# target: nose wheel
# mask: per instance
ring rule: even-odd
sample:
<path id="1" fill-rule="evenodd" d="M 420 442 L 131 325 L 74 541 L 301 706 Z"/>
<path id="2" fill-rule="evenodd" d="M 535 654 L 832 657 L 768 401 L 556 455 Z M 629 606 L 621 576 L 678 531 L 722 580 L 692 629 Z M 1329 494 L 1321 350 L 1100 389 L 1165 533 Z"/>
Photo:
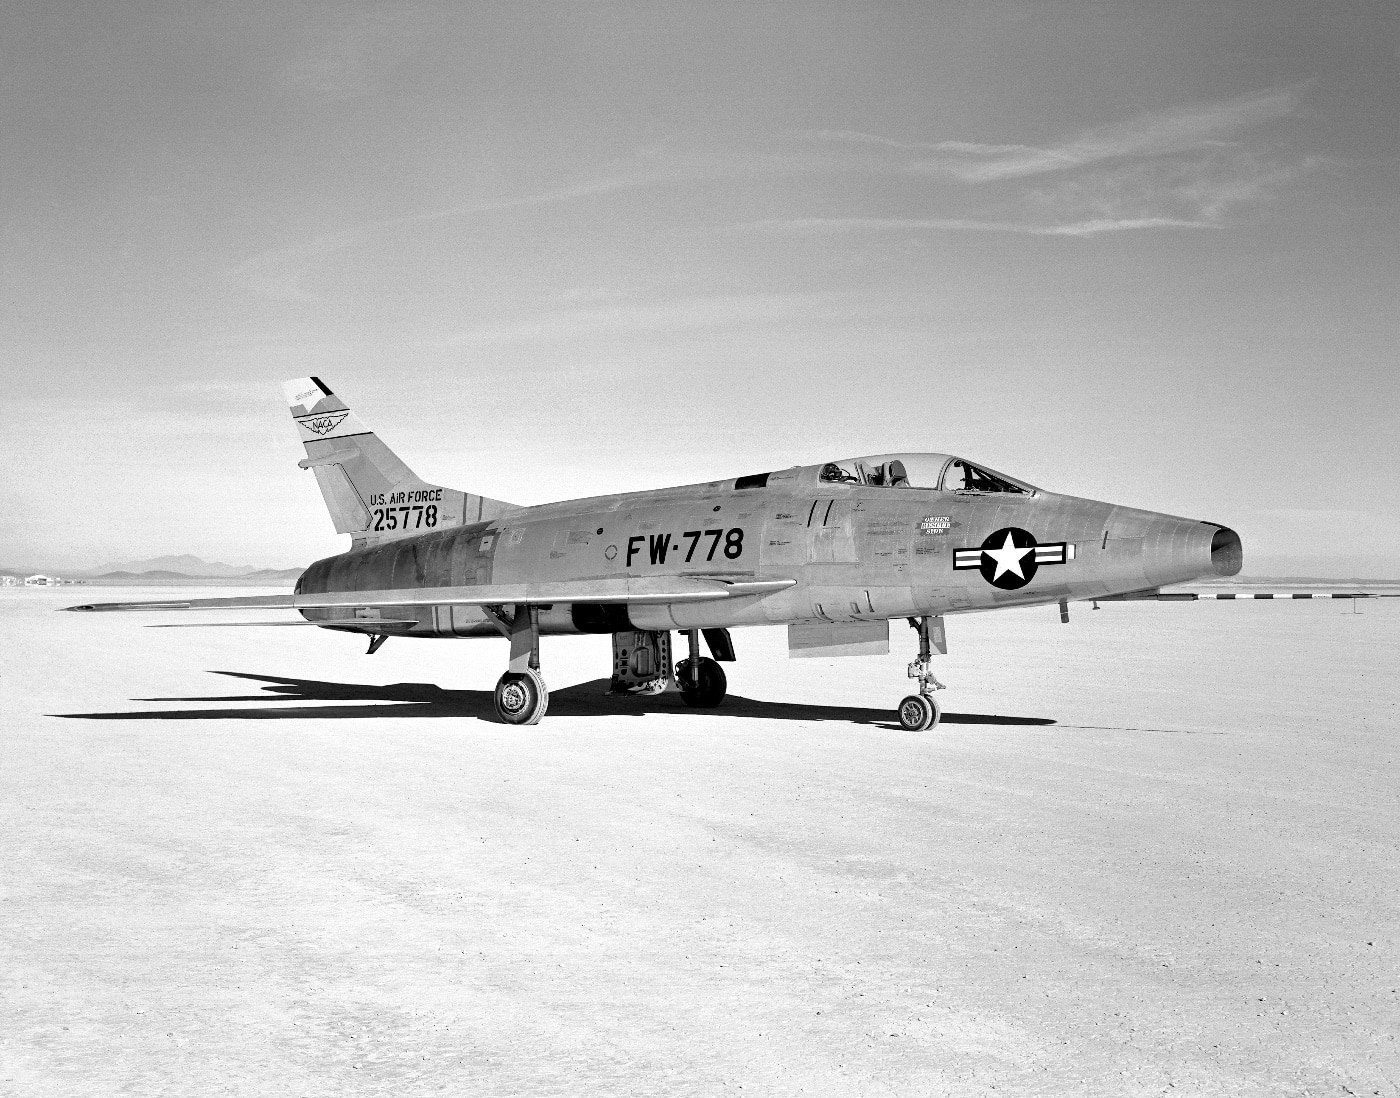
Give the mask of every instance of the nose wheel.
<path id="1" fill-rule="evenodd" d="M 941 708 L 932 697 L 922 694 L 906 696 L 899 705 L 898 714 L 901 726 L 908 731 L 919 732 L 928 730 L 937 725 L 941 718 Z"/>
<path id="2" fill-rule="evenodd" d="M 946 643 L 941 616 L 926 616 L 908 619 L 910 625 L 919 635 L 919 656 L 908 666 L 908 676 L 918 682 L 918 693 L 907 696 L 900 703 L 897 714 L 901 727 L 909 731 L 926 731 L 936 726 L 941 719 L 941 707 L 933 697 L 933 692 L 945 688 L 931 672 L 931 654 L 935 643 L 939 653 L 946 653 Z"/>

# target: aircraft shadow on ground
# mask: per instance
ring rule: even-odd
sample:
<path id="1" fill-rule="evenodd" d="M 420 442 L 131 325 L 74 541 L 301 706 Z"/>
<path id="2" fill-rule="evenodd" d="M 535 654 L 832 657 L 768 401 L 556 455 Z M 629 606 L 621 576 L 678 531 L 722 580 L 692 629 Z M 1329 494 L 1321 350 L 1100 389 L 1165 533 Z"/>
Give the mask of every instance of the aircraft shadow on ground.
<path id="1" fill-rule="evenodd" d="M 426 683 L 368 684 L 331 682 L 226 671 L 212 673 L 267 685 L 257 694 L 132 699 L 143 702 L 258 703 L 212 708 L 52 714 L 64 718 L 98 720 L 360 719 L 382 717 L 405 718 L 476 718 L 496 722 L 492 691 L 450 690 Z M 717 709 L 690 708 L 677 693 L 637 697 L 607 694 L 608 679 L 597 679 L 551 692 L 547 716 L 644 716 L 655 712 L 796 721 L 830 721 L 898 728 L 893 708 L 882 709 L 756 700 L 731 694 Z M 1049 718 L 966 713 L 944 713 L 943 724 L 1047 726 L 1057 723 Z M 307 707 L 280 703 L 317 702 Z"/>

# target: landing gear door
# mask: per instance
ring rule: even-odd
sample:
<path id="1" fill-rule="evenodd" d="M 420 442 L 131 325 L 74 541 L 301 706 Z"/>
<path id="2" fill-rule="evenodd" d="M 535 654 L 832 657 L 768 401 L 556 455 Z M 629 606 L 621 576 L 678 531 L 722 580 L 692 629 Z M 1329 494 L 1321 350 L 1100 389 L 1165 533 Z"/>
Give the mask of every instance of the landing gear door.
<path id="1" fill-rule="evenodd" d="M 610 694 L 649 695 L 663 693 L 670 685 L 673 670 L 669 632 L 630 630 L 613 633 L 614 658 Z"/>

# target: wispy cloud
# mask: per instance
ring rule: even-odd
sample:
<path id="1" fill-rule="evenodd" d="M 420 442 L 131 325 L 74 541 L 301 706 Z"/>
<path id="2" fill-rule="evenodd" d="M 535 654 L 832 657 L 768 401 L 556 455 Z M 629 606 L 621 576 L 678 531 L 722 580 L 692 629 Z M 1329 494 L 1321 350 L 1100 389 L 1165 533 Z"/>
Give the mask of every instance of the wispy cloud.
<path id="1" fill-rule="evenodd" d="M 901 167 L 908 172 L 948 175 L 968 183 L 983 183 L 1065 171 L 1111 160 L 1174 155 L 1231 144 L 1239 134 L 1296 111 L 1301 88 L 1287 88 L 1254 93 L 1218 103 L 1190 106 L 1089 129 L 1063 142 L 1044 147 L 1018 144 L 987 144 L 967 141 L 911 142 L 851 131 L 812 131 L 802 135 L 807 140 L 831 144 L 871 147 L 913 154 Z"/>
<path id="2" fill-rule="evenodd" d="M 511 211 L 554 206 L 649 188 L 683 185 L 742 174 L 779 174 L 790 169 L 778 156 L 760 160 L 709 150 L 644 149 L 633 156 L 603 166 L 577 182 L 531 190 L 519 195 L 453 204 L 392 217 L 368 220 L 283 247 L 263 250 L 233 267 L 229 273 L 261 296 L 290 301 L 316 301 L 319 297 L 307 284 L 309 278 L 331 256 L 398 230 L 436 223 L 468 220 Z"/>
<path id="3" fill-rule="evenodd" d="M 869 230 L 986 231 L 1053 236 L 1085 236 L 1138 229 L 1218 227 L 1234 212 L 1262 206 L 1286 184 L 1317 166 L 1317 159 L 1291 156 L 1266 128 L 1298 112 L 1306 84 L 1155 113 L 1088 129 L 1057 143 L 1043 146 L 952 140 L 923 143 L 852 131 L 820 130 L 797 135 L 801 143 L 847 152 L 867 172 L 930 180 L 926 201 L 959 216 L 797 218 L 759 222 L 750 227 L 768 231 L 807 232 Z M 968 189 L 948 191 L 949 184 L 963 184 Z"/>
<path id="4" fill-rule="evenodd" d="M 332 255 L 414 227 L 661 189 L 693 186 L 724 179 L 751 185 L 854 174 L 918 181 L 922 194 L 914 199 L 920 208 L 880 217 L 852 215 L 766 219 L 741 226 L 765 232 L 968 231 L 1075 237 L 1136 230 L 1220 227 L 1232 213 L 1263 206 L 1287 183 L 1315 167 L 1318 161 L 1289 156 L 1266 129 L 1298 112 L 1307 84 L 1167 110 L 1087 129 L 1047 146 L 955 139 L 927 142 L 848 130 L 808 130 L 764 145 L 702 146 L 669 141 L 643 148 L 556 185 L 365 221 L 251 256 L 231 272 L 262 296 L 291 301 L 317 301 L 312 281 Z M 354 32 L 370 42 L 382 29 L 377 23 Z"/>
<path id="5" fill-rule="evenodd" d="M 1233 217 L 1256 215 L 1288 184 L 1317 167 L 1317 158 L 1291 158 L 1272 149 L 1241 146 L 1215 150 L 1208 156 L 1129 158 L 1062 175 L 1049 176 L 1023 189 L 1013 197 L 1029 218 L 1051 224 L 1086 221 L 1133 222 L 1174 222 L 1188 227 L 1226 226 Z"/>
<path id="6" fill-rule="evenodd" d="M 766 232 L 803 234 L 866 231 L 914 232 L 921 231 L 960 231 L 1010 233 L 1043 236 L 1091 236 L 1107 232 L 1159 228 L 1212 228 L 1209 222 L 1163 217 L 1123 218 L 1104 217 L 1057 224 L 1037 224 L 1029 222 L 982 220 L 971 218 L 907 218 L 838 217 L 818 218 L 772 219 L 751 223 L 747 228 Z"/>

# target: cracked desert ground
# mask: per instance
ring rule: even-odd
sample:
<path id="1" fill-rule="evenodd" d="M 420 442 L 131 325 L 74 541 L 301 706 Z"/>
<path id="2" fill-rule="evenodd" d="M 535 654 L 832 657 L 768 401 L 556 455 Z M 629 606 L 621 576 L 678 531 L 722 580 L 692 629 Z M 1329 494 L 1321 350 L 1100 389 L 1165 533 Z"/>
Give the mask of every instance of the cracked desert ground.
<path id="1" fill-rule="evenodd" d="M 889 657 L 788 661 L 782 629 L 737 630 L 728 702 L 717 711 L 688 711 L 677 697 L 617 701 L 602 696 L 608 638 L 545 638 L 544 674 L 555 694 L 543 725 L 521 730 L 493 723 L 489 692 L 505 663 L 504 641 L 393 641 L 369 658 L 362 639 L 310 629 L 146 629 L 155 616 L 53 614 L 54 607 L 105 596 L 96 589 L 0 591 L 0 1093 L 18 1095 L 986 1095 L 1395 1095 L 1400 1084 L 1400 602 L 1314 602 L 1076 605 L 1066 626 L 1051 607 L 949 619 L 944 724 L 932 733 L 906 734 L 892 719 L 915 638 L 897 625 Z M 169 597 L 126 587 L 105 598 Z"/>

